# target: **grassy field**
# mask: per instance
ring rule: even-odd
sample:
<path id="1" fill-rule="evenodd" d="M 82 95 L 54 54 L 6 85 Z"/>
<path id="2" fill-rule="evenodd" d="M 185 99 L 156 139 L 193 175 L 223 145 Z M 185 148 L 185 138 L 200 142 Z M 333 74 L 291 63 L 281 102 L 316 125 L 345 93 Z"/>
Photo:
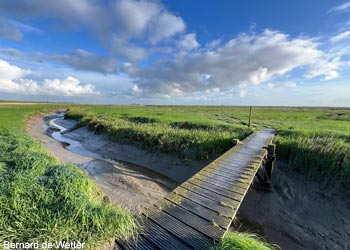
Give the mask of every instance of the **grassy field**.
<path id="1" fill-rule="evenodd" d="M 248 115 L 249 111 L 247 107 L 212 107 L 194 106 L 188 107 L 176 106 L 82 106 L 73 108 L 68 112 L 67 117 L 79 120 L 79 125 L 86 125 L 93 131 L 106 133 L 110 139 L 123 143 L 135 145 L 150 150 L 173 154 L 188 160 L 213 158 L 233 146 L 232 138 L 244 139 L 252 130 L 247 128 Z M 253 126 L 255 130 L 264 127 L 276 128 L 278 132 L 276 139 L 278 157 L 288 161 L 290 168 L 295 169 L 310 177 L 315 178 L 333 186 L 349 190 L 350 186 L 350 109 L 332 108 L 262 108 L 253 109 Z"/>
<path id="2" fill-rule="evenodd" d="M 125 239 L 136 234 L 137 226 L 133 218 L 129 213 L 120 208 L 114 208 L 108 203 L 103 202 L 102 195 L 86 174 L 75 165 L 63 165 L 45 151 L 40 144 L 25 134 L 24 123 L 29 114 L 36 112 L 43 112 L 56 107 L 59 105 L 38 105 L 4 106 L 0 105 L 0 242 L 7 241 L 20 243 L 21 242 L 53 242 L 62 240 L 86 242 L 87 249 L 96 249 L 96 245 L 113 237 Z"/>

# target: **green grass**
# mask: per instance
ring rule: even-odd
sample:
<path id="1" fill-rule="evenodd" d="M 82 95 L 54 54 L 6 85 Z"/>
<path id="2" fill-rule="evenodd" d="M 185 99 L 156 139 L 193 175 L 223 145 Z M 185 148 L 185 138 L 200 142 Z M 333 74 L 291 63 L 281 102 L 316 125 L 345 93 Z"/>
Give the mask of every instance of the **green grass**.
<path id="1" fill-rule="evenodd" d="M 52 108 L 57 108 L 57 105 L 31 105 L 29 106 L 0 106 L 0 242 L 6 241 L 19 242 L 53 242 L 63 240 L 86 242 L 89 249 L 95 249 L 97 245 L 113 237 L 126 239 L 135 235 L 138 227 L 133 218 L 129 213 L 120 208 L 115 208 L 110 204 L 103 201 L 102 194 L 83 171 L 73 165 L 62 165 L 53 157 L 46 152 L 40 144 L 29 137 L 24 130 L 24 122 L 28 115 L 34 112 L 45 111 Z"/>
<path id="2" fill-rule="evenodd" d="M 273 245 L 268 243 L 259 238 L 255 235 L 246 233 L 234 232 L 230 232 L 230 231 L 226 233 L 224 237 L 219 243 L 216 247 L 216 250 L 271 250 L 280 249 Z"/>
<path id="3" fill-rule="evenodd" d="M 172 154 L 184 159 L 191 160 L 195 159 L 202 160 L 222 153 L 234 145 L 233 140 L 235 138 L 243 139 L 252 132 L 248 129 L 243 127 L 243 125 L 236 125 L 226 124 L 212 120 L 204 121 L 201 119 L 197 119 L 186 112 L 177 112 L 182 110 L 168 107 L 155 107 L 140 109 L 135 109 L 127 107 L 113 108 L 115 107 L 104 107 L 103 111 L 97 106 L 86 109 L 76 109 L 70 110 L 65 117 L 79 120 L 79 126 L 86 126 L 90 129 L 98 133 L 103 131 L 112 140 L 123 143 L 137 146 L 149 150 Z M 175 111 L 176 113 L 170 113 Z"/>
<path id="4" fill-rule="evenodd" d="M 179 106 L 80 106 L 69 110 L 67 117 L 79 120 L 79 125 L 86 125 L 93 131 L 106 133 L 110 139 L 123 143 L 135 145 L 148 150 L 169 153 L 188 160 L 199 159 L 212 159 L 233 146 L 232 140 L 236 138 L 243 139 L 252 131 L 247 128 L 249 109 L 245 107 Z M 350 191 L 350 109 L 332 108 L 275 108 L 261 107 L 253 109 L 253 125 L 258 129 L 264 127 L 276 128 L 278 132 L 276 139 L 278 157 L 287 160 L 291 169 L 296 169 L 309 177 L 318 179 L 332 186 L 339 187 Z"/>

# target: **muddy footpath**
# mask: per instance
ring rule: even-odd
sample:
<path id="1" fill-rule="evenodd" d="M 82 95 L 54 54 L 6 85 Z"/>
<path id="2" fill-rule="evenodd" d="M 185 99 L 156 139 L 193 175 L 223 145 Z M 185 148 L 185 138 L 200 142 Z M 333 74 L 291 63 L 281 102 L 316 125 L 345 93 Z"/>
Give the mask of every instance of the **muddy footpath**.
<path id="1" fill-rule="evenodd" d="M 98 135 L 85 128 L 73 129 L 76 121 L 70 120 L 64 120 L 63 111 L 44 116 L 35 115 L 28 119 L 26 128 L 28 133 L 43 144 L 47 149 L 63 163 L 73 163 L 85 170 L 115 206 L 119 205 L 137 215 L 144 209 L 153 204 L 208 163 L 209 162 L 184 162 L 174 157 L 163 154 L 153 153 L 130 146 L 111 142 L 103 135 Z M 319 183 L 306 179 L 303 175 L 288 170 L 288 166 L 281 161 L 277 161 L 273 175 L 272 191 L 268 192 L 252 187 L 245 198 L 238 212 L 238 217 L 233 227 L 240 230 L 255 233 L 260 235 L 270 242 L 276 243 L 284 250 L 350 250 L 350 198 Z"/>

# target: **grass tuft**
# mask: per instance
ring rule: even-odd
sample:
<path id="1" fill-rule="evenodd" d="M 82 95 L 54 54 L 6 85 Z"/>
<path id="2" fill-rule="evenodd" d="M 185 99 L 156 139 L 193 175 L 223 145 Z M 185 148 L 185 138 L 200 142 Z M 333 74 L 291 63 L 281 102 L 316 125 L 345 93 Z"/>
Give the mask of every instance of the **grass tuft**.
<path id="1" fill-rule="evenodd" d="M 234 232 L 229 231 L 219 243 L 216 247 L 216 250 L 274 250 L 278 249 L 278 247 L 272 244 L 262 241 L 264 240 L 255 235 L 246 233 Z"/>

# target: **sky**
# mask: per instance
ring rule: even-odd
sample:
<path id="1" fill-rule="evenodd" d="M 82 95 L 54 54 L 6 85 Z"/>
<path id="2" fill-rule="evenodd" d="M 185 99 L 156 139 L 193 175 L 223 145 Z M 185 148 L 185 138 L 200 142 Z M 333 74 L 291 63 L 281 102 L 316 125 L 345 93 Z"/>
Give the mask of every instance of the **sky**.
<path id="1" fill-rule="evenodd" d="M 350 1 L 338 0 L 299 0 L 287 1 L 269 0 L 221 1 L 209 0 L 194 1 L 182 0 L 59 0 L 53 1 L 39 0 L 0 1 L 0 99 L 9 100 L 76 102 L 104 104 L 244 105 L 309 106 L 350 106 Z"/>

